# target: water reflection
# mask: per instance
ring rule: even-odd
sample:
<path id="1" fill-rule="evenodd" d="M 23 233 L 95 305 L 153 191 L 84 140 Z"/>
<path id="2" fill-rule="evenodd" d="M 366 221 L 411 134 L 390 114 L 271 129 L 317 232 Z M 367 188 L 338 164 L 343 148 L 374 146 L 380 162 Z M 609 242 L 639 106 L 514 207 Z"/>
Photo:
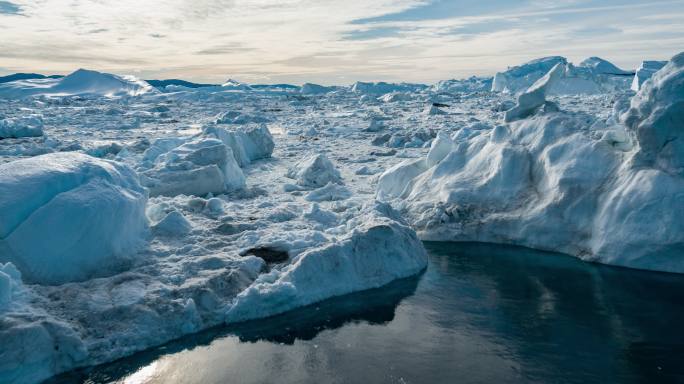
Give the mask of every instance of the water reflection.
<path id="1" fill-rule="evenodd" d="M 162 379 L 163 371 L 169 368 L 169 361 L 164 361 L 163 356 L 178 353 L 187 353 L 205 346 L 211 346 L 214 341 L 221 338 L 235 338 L 241 343 L 269 342 L 280 346 L 293 344 L 298 340 L 306 341 L 314 339 L 322 331 L 339 328 L 347 324 L 361 323 L 369 325 L 381 325 L 392 321 L 395 316 L 395 310 L 403 299 L 414 294 L 420 278 L 417 276 L 396 281 L 384 287 L 330 299 L 317 304 L 298 309 L 285 314 L 266 319 L 212 329 L 177 340 L 161 347 L 146 351 L 110 364 L 80 370 L 61 375 L 45 383 L 102 383 L 119 382 L 127 384 L 139 384 L 153 382 L 169 382 Z"/>
<path id="2" fill-rule="evenodd" d="M 512 247 L 481 244 L 426 243 L 431 258 L 428 270 L 421 277 L 396 282 L 384 288 L 335 299 L 274 318 L 206 332 L 115 363 L 62 376 L 59 382 L 202 383 L 487 383 L 531 383 L 684 382 L 684 331 L 680 326 L 684 320 L 684 276 L 646 272 L 587 264 L 571 257 Z"/>

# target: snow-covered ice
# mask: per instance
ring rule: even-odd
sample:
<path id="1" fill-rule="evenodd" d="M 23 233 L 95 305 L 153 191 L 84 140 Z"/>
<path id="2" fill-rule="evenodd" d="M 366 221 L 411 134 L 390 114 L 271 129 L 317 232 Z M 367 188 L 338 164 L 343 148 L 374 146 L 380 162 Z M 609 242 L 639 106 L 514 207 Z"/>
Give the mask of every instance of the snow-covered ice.
<path id="1" fill-rule="evenodd" d="M 136 173 L 125 165 L 72 152 L 65 152 L 37 156 L 0 165 L 0 262 L 12 262 L 22 273 L 28 281 L 47 284 L 84 280 L 99 276 L 105 276 L 124 269 L 144 242 L 148 223 L 144 213 L 148 193 L 140 186 Z"/>
<path id="2" fill-rule="evenodd" d="M 653 76 L 653 74 L 659 70 L 667 64 L 667 61 L 656 61 L 651 60 L 647 61 L 643 61 L 637 70 L 632 82 L 631 87 L 632 91 L 639 91 L 644 82 Z"/>
<path id="3" fill-rule="evenodd" d="M 42 119 L 38 116 L 23 116 L 21 117 L 4 119 L 0 120 L 0 139 L 29 137 L 37 137 L 43 135 L 43 126 Z"/>
<path id="4" fill-rule="evenodd" d="M 493 241 L 561 251 L 590 261 L 683 273 L 682 254 L 684 153 L 682 146 L 682 59 L 680 54 L 643 84 L 637 96 L 629 89 L 635 75 L 595 56 L 575 66 L 562 57 L 539 59 L 489 77 L 448 80 L 433 85 L 359 82 L 348 86 L 257 86 L 230 80 L 222 85 L 196 88 L 167 83 L 157 89 L 132 78 L 81 70 L 62 79 L 22 80 L 0 84 L 0 346 L 0 382 L 34 383 L 65 370 L 110 361 L 215 325 L 273 315 L 337 295 L 375 287 L 421 272 L 427 261 L 420 239 Z"/>
<path id="5" fill-rule="evenodd" d="M 592 261 L 635 268 L 684 273 L 684 222 L 681 218 L 684 213 L 684 147 L 680 134 L 684 125 L 684 54 L 680 54 L 652 77 L 632 99 L 627 111 L 623 111 L 624 103 L 615 102 L 615 111 L 603 117 L 582 112 L 540 110 L 526 117 L 530 110 L 520 113 L 521 105 L 537 108 L 544 104 L 543 92 L 531 102 L 522 100 L 526 95 L 535 94 L 555 77 L 561 64 L 557 64 L 541 81 L 522 94 L 517 107 L 506 113 L 507 120 L 513 122 L 465 136 L 457 134 L 434 143 L 426 159 L 407 161 L 387 170 L 380 178 L 377 197 L 390 202 L 408 217 L 423 239 L 513 243 L 541 249 L 558 251 Z"/>
<path id="6" fill-rule="evenodd" d="M 569 62 L 565 57 L 554 56 L 535 60 L 510 68 L 506 71 L 497 73 L 492 84 L 492 91 L 517 94 L 525 91 L 544 76 L 553 68 L 558 65 L 563 68 L 564 73 L 561 79 L 555 82 L 548 90 L 548 94 L 563 95 L 590 94 L 599 94 L 609 92 L 616 92 L 628 90 L 634 77 L 634 71 L 627 71 L 620 69 L 610 62 L 597 57 L 590 57 L 576 66 Z"/>
<path id="7" fill-rule="evenodd" d="M 0 84 L 0 98 L 19 98 L 38 95 L 55 96 L 88 95 L 93 96 L 133 96 L 157 91 L 145 82 L 129 76 L 123 77 L 84 69 L 80 69 L 62 78 L 31 79 L 4 83 Z"/>

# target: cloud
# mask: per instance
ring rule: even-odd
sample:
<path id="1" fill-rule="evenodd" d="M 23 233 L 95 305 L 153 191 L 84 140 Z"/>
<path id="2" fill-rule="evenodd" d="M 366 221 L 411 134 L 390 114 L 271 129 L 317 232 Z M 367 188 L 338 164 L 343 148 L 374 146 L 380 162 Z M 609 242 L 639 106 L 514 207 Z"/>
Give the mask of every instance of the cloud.
<path id="1" fill-rule="evenodd" d="M 18 11 L 26 17 L 2 17 L 0 51 L 4 66 L 39 72 L 65 73 L 81 66 L 118 73 L 146 73 L 156 78 L 171 75 L 201 82 L 219 82 L 231 76 L 246 81 L 267 81 L 288 82 L 315 81 L 323 83 L 350 82 L 359 79 L 430 82 L 446 78 L 488 74 L 539 56 L 564 55 L 575 61 L 591 56 L 602 56 L 625 68 L 637 66 L 642 59 L 667 59 L 684 47 L 684 27 L 679 18 L 684 12 L 684 1 L 636 2 L 632 0 L 571 0 L 560 2 L 549 0 L 458 0 L 281 0 L 169 0 L 154 2 L 135 0 L 22 0 Z"/>
<path id="2" fill-rule="evenodd" d="M 235 53 L 252 51 L 256 48 L 249 48 L 244 46 L 240 43 L 234 42 L 236 43 L 231 43 L 218 45 L 203 49 L 196 52 L 196 54 L 201 55 L 218 55 L 231 54 Z"/>

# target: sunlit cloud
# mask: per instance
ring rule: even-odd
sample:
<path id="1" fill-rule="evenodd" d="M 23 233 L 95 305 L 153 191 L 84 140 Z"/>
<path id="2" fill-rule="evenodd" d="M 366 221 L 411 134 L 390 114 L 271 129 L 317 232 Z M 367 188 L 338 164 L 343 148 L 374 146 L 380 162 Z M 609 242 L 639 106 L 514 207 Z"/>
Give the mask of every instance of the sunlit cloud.
<path id="1" fill-rule="evenodd" d="M 377 0 L 372 2 L 364 0 L 193 0 L 144 1 L 134 0 L 16 0 L 11 3 L 0 1 L 0 56 L 5 71 L 30 71 L 48 73 L 65 73 L 81 67 L 154 78 L 174 77 L 206 82 L 220 82 L 230 77 L 250 82 L 291 82 L 350 83 L 357 80 L 399 80 L 428 82 L 474 74 L 485 75 L 532 58 L 548 55 L 564 55 L 575 61 L 596 54 L 627 68 L 634 67 L 643 59 L 667 59 L 684 46 L 684 27 L 679 18 L 670 16 L 684 14 L 684 1 L 637 2 L 628 0 L 518 1 Z M 21 16 L 3 11 L 3 3 L 11 4 Z"/>

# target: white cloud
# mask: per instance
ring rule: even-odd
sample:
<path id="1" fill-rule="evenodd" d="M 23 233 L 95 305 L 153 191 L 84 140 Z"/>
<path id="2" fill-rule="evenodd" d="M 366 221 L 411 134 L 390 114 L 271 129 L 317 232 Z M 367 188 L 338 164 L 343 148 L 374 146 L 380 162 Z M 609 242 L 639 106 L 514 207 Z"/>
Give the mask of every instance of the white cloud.
<path id="1" fill-rule="evenodd" d="M 228 77 L 237 77 L 244 81 L 346 83 L 359 79 L 427 81 L 478 74 L 490 74 L 499 69 L 542 55 L 559 54 L 575 59 L 598 54 L 626 66 L 635 66 L 640 59 L 666 59 L 684 46 L 684 35 L 680 21 L 666 15 L 684 12 L 684 1 L 674 1 L 601 5 L 598 1 L 578 0 L 562 3 L 537 0 L 510 12 L 489 12 L 467 17 L 437 17 L 413 21 L 392 21 L 358 25 L 354 21 L 408 10 L 427 3 L 423 0 L 169 0 L 165 1 L 113 0 L 15 0 L 24 15 L 0 15 L 0 61 L 7 70 L 66 73 L 80 66 L 118 73 L 137 73 L 155 77 L 176 77 L 205 81 L 221 81 Z M 347 38 L 353 31 L 368 31 L 374 28 L 393 28 L 398 32 L 357 40 Z"/>

